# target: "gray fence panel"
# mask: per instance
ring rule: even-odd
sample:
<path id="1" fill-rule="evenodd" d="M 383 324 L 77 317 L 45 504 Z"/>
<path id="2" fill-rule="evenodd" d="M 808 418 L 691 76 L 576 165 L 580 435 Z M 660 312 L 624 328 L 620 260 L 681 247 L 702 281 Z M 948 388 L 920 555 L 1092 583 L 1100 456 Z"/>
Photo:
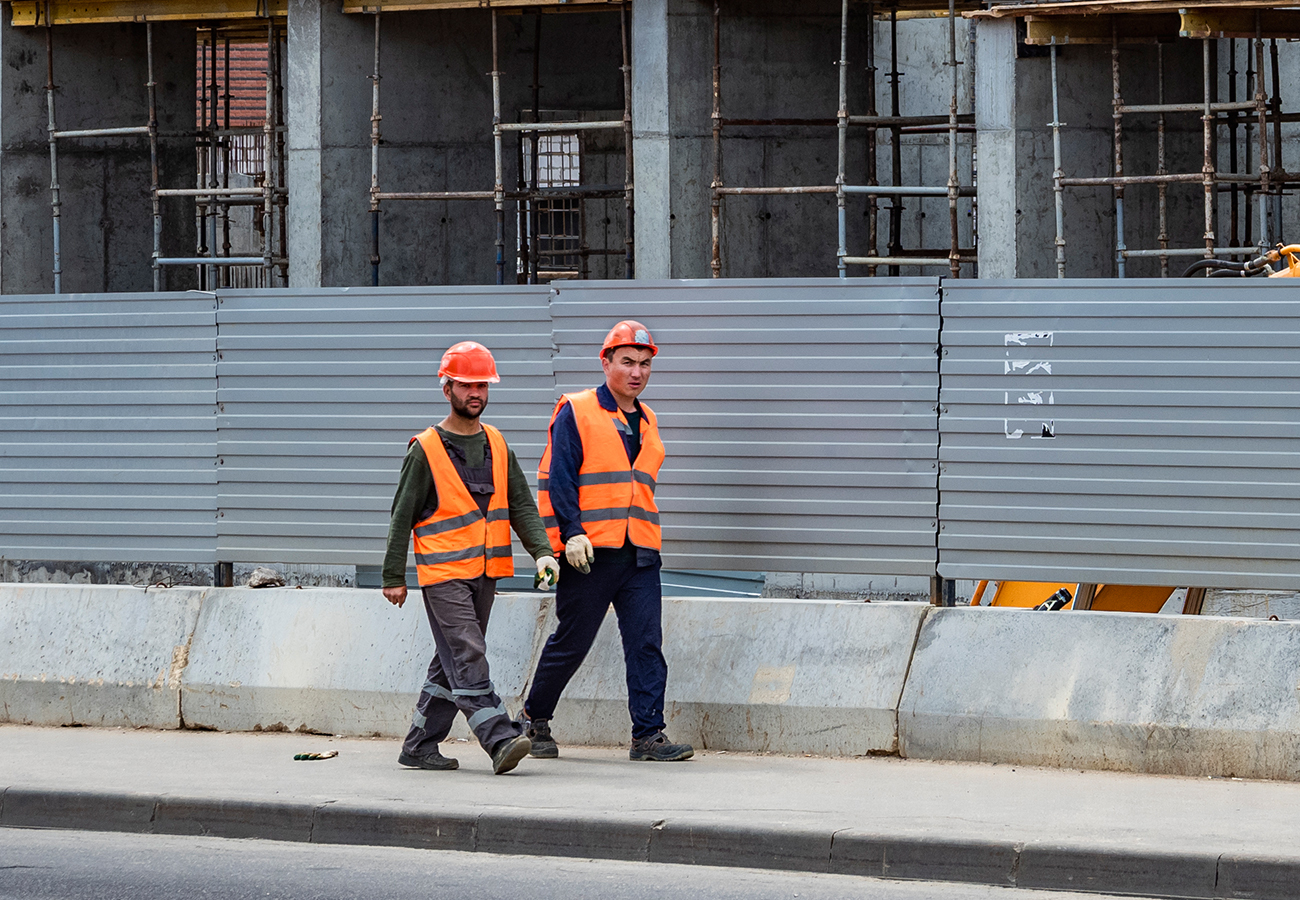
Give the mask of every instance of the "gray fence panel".
<path id="1" fill-rule="evenodd" d="M 208 563 L 215 561 L 216 301 L 211 294 L 0 296 L 0 496 L 0 557 L 31 560 Z"/>
<path id="2" fill-rule="evenodd" d="M 547 287 L 432 287 L 295 291 L 222 291 L 219 313 L 219 557 L 224 561 L 379 565 L 383 561 L 392 496 L 409 438 L 445 416 L 448 408 L 435 375 L 443 351 L 457 340 L 479 340 L 493 351 L 503 382 L 493 386 L 485 420 L 501 428 L 526 473 L 534 478 L 553 401 Z M 516 540 L 517 561 L 525 560 Z"/>
<path id="3" fill-rule="evenodd" d="M 1295 589 L 1300 580 L 1300 288 L 1288 280 L 1188 282 L 947 282 L 944 287 L 940 473 L 940 574 L 946 577 Z"/>
<path id="4" fill-rule="evenodd" d="M 666 564 L 681 569 L 930 575 L 935 571 L 938 279 L 821 279 L 579 283 L 561 285 L 553 304 L 558 392 L 594 387 L 603 380 L 598 350 L 608 329 L 623 317 L 644 321 L 662 348 L 643 399 L 657 412 L 668 454 L 657 492 L 664 527 Z"/>

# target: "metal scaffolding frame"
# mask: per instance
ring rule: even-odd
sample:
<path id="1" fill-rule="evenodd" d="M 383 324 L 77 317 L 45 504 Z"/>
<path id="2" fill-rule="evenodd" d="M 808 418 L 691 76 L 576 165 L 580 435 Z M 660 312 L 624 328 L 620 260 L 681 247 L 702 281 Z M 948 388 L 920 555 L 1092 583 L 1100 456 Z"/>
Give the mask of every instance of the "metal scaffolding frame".
<path id="1" fill-rule="evenodd" d="M 274 286 L 276 269 L 281 287 L 288 284 L 286 158 L 282 45 L 285 29 L 271 18 L 264 23 L 267 51 L 264 117 L 262 126 L 232 126 L 231 43 L 254 35 L 246 25 L 209 26 L 198 29 L 202 43 L 199 116 L 197 135 L 198 167 L 197 189 L 161 190 L 161 196 L 194 197 L 196 205 L 197 237 L 195 257 L 160 260 L 161 265 L 198 265 L 200 288 L 232 287 L 232 267 L 259 267 L 263 287 Z M 262 182 L 261 186 L 230 187 L 232 142 L 243 136 L 262 135 Z M 260 209 L 261 256 L 231 256 L 230 209 L 244 206 Z"/>
<path id="2" fill-rule="evenodd" d="M 867 3 L 867 113 L 860 115 L 849 114 L 848 74 L 849 0 L 841 1 L 840 56 L 838 60 L 839 99 L 836 119 L 740 119 L 723 117 L 721 82 L 721 0 L 713 0 L 713 70 L 711 222 L 711 276 L 721 277 L 721 215 L 725 196 L 798 195 L 835 195 L 837 212 L 837 273 L 845 279 L 849 266 L 864 266 L 873 277 L 882 266 L 895 276 L 903 266 L 947 268 L 953 277 L 959 277 L 962 263 L 976 263 L 976 249 L 959 246 L 959 200 L 972 199 L 972 237 L 976 236 L 974 208 L 976 160 L 973 144 L 968 184 L 962 184 L 958 171 L 958 134 L 974 132 L 974 113 L 958 114 L 960 64 L 973 64 L 973 35 L 966 62 L 956 60 L 956 0 L 947 2 L 948 52 L 944 65 L 951 71 L 950 105 L 946 115 L 901 115 L 897 42 L 898 6 L 889 7 L 891 58 L 887 76 L 890 86 L 890 115 L 879 115 L 876 106 L 875 2 Z M 834 185 L 770 186 L 729 186 L 724 183 L 722 168 L 722 135 L 725 127 L 833 127 L 837 128 L 837 171 Z M 945 249 L 906 249 L 901 245 L 903 198 L 947 197 L 949 213 L 949 246 Z M 903 135 L 937 132 L 946 133 L 949 162 L 946 185 L 905 185 L 902 180 L 901 153 Z M 849 254 L 847 234 L 847 196 L 866 196 L 868 205 L 869 252 L 861 257 Z M 848 182 L 848 128 L 868 128 L 866 184 Z M 877 140 L 880 129 L 890 133 L 891 157 L 890 184 L 881 185 L 877 168 Z M 888 241 L 885 254 L 879 254 L 878 202 L 889 199 Z"/>
<path id="3" fill-rule="evenodd" d="M 1272 97 L 1266 89 L 1264 43 L 1260 9 L 1253 12 L 1255 30 L 1253 60 L 1250 54 L 1251 39 L 1246 39 L 1246 85 L 1254 81 L 1255 93 L 1251 100 L 1237 100 L 1236 38 L 1229 38 L 1228 101 L 1219 103 L 1211 42 L 1215 37 L 1202 37 L 1203 99 L 1198 103 L 1165 103 L 1164 44 L 1157 42 L 1157 104 L 1125 104 L 1120 87 L 1120 46 L 1126 42 L 1116 14 L 1111 19 L 1113 150 L 1112 175 L 1101 177 L 1068 177 L 1064 175 L 1060 139 L 1062 123 L 1059 111 L 1058 45 L 1054 34 L 1050 40 L 1053 119 L 1049 124 L 1053 135 L 1057 278 L 1065 278 L 1066 255 L 1064 189 L 1110 187 L 1114 194 L 1115 224 L 1114 256 L 1118 277 L 1125 278 L 1128 259 L 1158 258 L 1161 277 L 1169 277 L 1169 259 L 1181 257 L 1212 258 L 1223 256 L 1247 259 L 1265 254 L 1270 248 L 1269 206 L 1273 205 L 1273 220 L 1280 224 L 1282 191 L 1300 183 L 1300 176 L 1287 175 L 1281 164 L 1281 124 L 1300 121 L 1300 114 L 1282 112 L 1276 38 L 1271 40 Z M 1204 195 L 1203 247 L 1177 248 L 1169 246 L 1167 194 L 1169 184 L 1202 184 Z M 1198 115 L 1202 120 L 1203 163 L 1199 172 L 1170 173 L 1166 164 L 1166 128 L 1169 115 Z M 1129 249 L 1125 236 L 1125 188 L 1140 185 L 1158 187 L 1158 248 Z M 1128 174 L 1124 167 L 1124 119 L 1135 114 L 1157 116 L 1157 171 L 1153 174 Z M 1229 194 L 1229 241 L 1219 246 L 1216 226 L 1220 220 L 1219 193 L 1225 186 Z M 1227 129 L 1229 144 L 1229 171 L 1223 172 L 1219 165 L 1219 130 Z M 1238 172 L 1238 129 L 1244 127 L 1246 172 Z M 1258 148 L 1258 170 L 1250 172 L 1251 143 Z M 1252 245 L 1252 201 L 1259 225 L 1257 238 Z M 1273 156 L 1270 161 L 1268 125 L 1272 125 Z M 1132 40 L 1148 41 L 1138 29 Z M 1252 141 L 1252 128 L 1258 129 Z"/>
<path id="4" fill-rule="evenodd" d="M 515 202 L 520 239 L 515 265 L 529 285 L 540 282 L 543 259 L 581 257 L 581 277 L 587 277 L 590 255 L 624 256 L 625 278 L 634 277 L 634 199 L 629 2 L 617 2 L 620 19 L 624 108 L 621 119 L 604 121 L 540 121 L 540 43 L 542 8 L 535 8 L 532 85 L 532 122 L 503 122 L 502 114 L 497 7 L 491 8 L 492 70 L 494 183 L 492 191 L 382 191 L 379 174 L 379 149 L 382 143 L 380 98 L 381 66 L 381 6 L 369 9 L 374 17 L 374 70 L 372 76 L 371 153 L 371 185 L 370 189 L 372 285 L 379 285 L 380 253 L 380 219 L 383 201 L 493 201 L 496 218 L 495 256 L 496 284 L 505 284 L 506 263 L 505 230 L 506 202 Z M 582 185 L 553 188 L 539 186 L 538 144 L 541 133 L 575 133 L 603 130 L 624 133 L 625 176 L 623 185 Z M 537 225 L 542 203 L 558 200 L 577 200 L 582 233 L 581 246 L 570 250 L 541 251 Z M 625 202 L 626 228 L 623 250 L 588 247 L 585 239 L 586 202 L 596 200 L 614 200 L 621 197 Z M 505 190 L 504 135 L 517 133 L 518 184 L 516 190 Z M 530 141 L 529 178 L 524 179 L 524 138 Z"/>
<path id="5" fill-rule="evenodd" d="M 264 185 L 259 188 L 230 188 L 228 181 L 228 143 L 224 184 L 217 184 L 218 158 L 223 138 L 236 132 L 229 127 L 229 37 L 226 41 L 226 128 L 217 127 L 218 92 L 215 29 L 209 29 L 212 61 L 211 116 L 207 115 L 210 87 L 201 82 L 203 118 L 196 136 L 199 153 L 198 187 L 192 188 L 162 188 L 160 184 L 159 136 L 154 58 L 153 22 L 145 22 L 146 36 L 148 121 L 146 125 L 58 130 L 56 122 L 53 21 L 48 0 L 44 7 L 47 59 L 47 126 L 50 163 L 53 254 L 53 293 L 62 293 L 61 197 L 58 148 L 60 140 L 144 136 L 148 140 L 150 159 L 150 196 L 153 226 L 151 262 L 153 290 L 161 291 L 163 267 L 198 266 L 201 289 L 229 285 L 227 274 L 218 282 L 215 272 L 234 266 L 262 266 L 267 287 L 271 284 L 271 267 L 280 266 L 283 281 L 287 283 L 284 223 L 288 192 L 283 189 L 284 157 L 283 89 L 279 71 L 277 27 L 273 20 L 267 20 L 268 50 L 267 111 L 265 126 Z M 197 205 L 199 246 L 194 257 L 163 257 L 162 252 L 162 198 L 193 197 Z M 229 255 L 229 207 L 251 203 L 263 206 L 264 252 L 260 257 L 233 257 Z M 280 254 L 273 256 L 271 239 L 273 210 L 280 212 Z M 217 255 L 216 242 L 218 217 L 225 221 L 225 255 Z M 204 79 L 207 74 L 208 44 L 204 44 Z M 212 246 L 206 246 L 208 220 L 211 224 Z M 279 134 L 278 146 L 271 135 Z"/>

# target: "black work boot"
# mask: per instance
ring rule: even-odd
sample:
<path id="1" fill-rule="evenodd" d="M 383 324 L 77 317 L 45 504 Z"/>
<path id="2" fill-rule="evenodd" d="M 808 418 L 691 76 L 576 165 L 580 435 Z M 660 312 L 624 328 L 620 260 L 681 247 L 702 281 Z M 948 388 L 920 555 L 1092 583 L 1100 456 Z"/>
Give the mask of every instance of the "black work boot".
<path id="1" fill-rule="evenodd" d="M 558 757 L 558 746 L 553 738 L 550 730 L 549 719 L 540 718 L 536 719 L 529 718 L 525 711 L 521 711 L 517 721 L 524 730 L 524 734 L 530 739 L 531 743 L 530 755 L 534 758 L 543 759 L 553 759 Z"/>
<path id="2" fill-rule="evenodd" d="M 676 761 L 687 760 L 693 756 L 693 748 L 687 744 L 672 744 L 662 732 L 657 732 L 649 737 L 638 739 L 633 739 L 629 753 L 629 759 L 637 761 Z"/>
<path id="3" fill-rule="evenodd" d="M 424 756 L 416 756 L 402 751 L 398 757 L 399 764 L 409 767 L 432 770 L 453 770 L 458 768 L 458 759 L 444 757 L 436 748 Z"/>
<path id="4" fill-rule="evenodd" d="M 528 755 L 531 744 L 527 735 L 519 735 L 515 737 L 502 739 L 495 745 L 491 754 L 494 774 L 504 774 L 515 768 L 521 759 Z"/>

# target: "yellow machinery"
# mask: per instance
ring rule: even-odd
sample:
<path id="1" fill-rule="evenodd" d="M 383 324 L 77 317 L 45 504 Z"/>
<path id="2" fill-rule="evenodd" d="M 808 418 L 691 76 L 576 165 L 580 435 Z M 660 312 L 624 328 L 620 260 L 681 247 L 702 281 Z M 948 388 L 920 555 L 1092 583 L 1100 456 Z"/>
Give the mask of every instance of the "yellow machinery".
<path id="1" fill-rule="evenodd" d="M 1172 587 L 1099 584 L 1087 585 L 1076 583 L 996 582 L 990 606 L 1031 608 L 1046 601 L 1062 588 L 1068 590 L 1073 599 L 1065 605 L 1065 609 L 1074 609 L 1079 596 L 1089 597 L 1085 608 L 1097 611 L 1116 611 L 1158 613 L 1176 589 Z M 990 581 L 980 581 L 971 602 L 972 607 L 980 605 Z M 1198 613 L 1203 589 L 1189 589 L 1189 594 L 1198 591 L 1193 602 Z M 1184 612 L 1193 611 L 1185 607 Z"/>

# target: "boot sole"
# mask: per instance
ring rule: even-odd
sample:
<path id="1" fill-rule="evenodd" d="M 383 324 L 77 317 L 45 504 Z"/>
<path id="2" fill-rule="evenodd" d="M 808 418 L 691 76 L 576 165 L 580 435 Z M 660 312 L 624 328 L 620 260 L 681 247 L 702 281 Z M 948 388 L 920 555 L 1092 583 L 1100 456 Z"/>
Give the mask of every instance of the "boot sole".
<path id="1" fill-rule="evenodd" d="M 441 763 L 428 764 L 424 759 L 401 753 L 398 760 L 400 765 L 413 768 L 439 771 L 454 770 L 458 768 L 458 760 L 444 757 Z"/>
<path id="2" fill-rule="evenodd" d="M 532 758 L 543 759 L 553 759 L 558 758 L 559 754 L 557 745 L 553 744 L 549 746 L 538 746 L 535 743 L 529 753 Z"/>
<path id="3" fill-rule="evenodd" d="M 525 737 L 521 736 L 512 740 L 506 752 L 500 760 L 494 760 L 493 771 L 496 775 L 504 774 L 514 769 L 523 758 L 529 755 L 532 743 Z"/>
<path id="4" fill-rule="evenodd" d="M 655 761 L 660 762 L 683 761 L 692 758 L 694 753 L 693 748 L 681 753 L 669 756 L 658 756 L 645 754 L 639 755 L 629 752 L 629 758 L 634 761 Z"/>

